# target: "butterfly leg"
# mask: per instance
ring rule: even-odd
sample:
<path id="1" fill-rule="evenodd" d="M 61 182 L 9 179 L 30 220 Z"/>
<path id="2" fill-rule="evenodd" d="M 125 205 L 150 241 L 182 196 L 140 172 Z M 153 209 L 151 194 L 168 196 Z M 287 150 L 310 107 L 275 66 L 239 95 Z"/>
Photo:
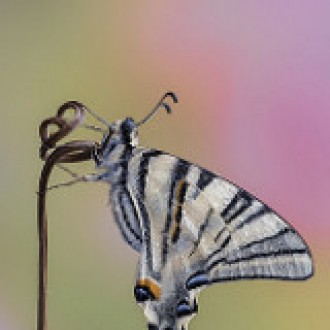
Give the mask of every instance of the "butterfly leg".
<path id="1" fill-rule="evenodd" d="M 66 187 L 71 186 L 79 182 L 92 182 L 101 181 L 104 177 L 104 173 L 94 173 L 80 176 L 77 174 L 68 169 L 67 170 L 71 172 L 70 175 L 74 177 L 74 179 L 69 181 L 60 183 L 47 187 L 45 191 L 37 191 L 37 194 L 44 193 L 50 190 L 56 189 L 62 187 Z"/>
<path id="2" fill-rule="evenodd" d="M 68 174 L 74 178 L 79 178 L 80 176 L 76 173 L 67 167 L 59 163 L 55 165 L 57 166 L 56 167 L 64 171 Z"/>
<path id="3" fill-rule="evenodd" d="M 77 179 L 66 182 L 61 183 L 50 186 L 46 188 L 46 191 L 48 191 L 58 188 L 68 186 L 70 186 L 78 182 L 82 182 L 84 180 L 79 180 L 79 178 L 77 178 Z"/>
<path id="4" fill-rule="evenodd" d="M 107 173 L 95 173 L 84 175 L 80 175 L 72 171 L 72 170 L 65 166 L 61 164 L 56 164 L 56 166 L 64 171 L 74 178 L 74 180 L 70 181 L 65 183 L 59 184 L 60 186 L 65 185 L 63 186 L 71 185 L 77 182 L 94 182 L 102 180 Z"/>

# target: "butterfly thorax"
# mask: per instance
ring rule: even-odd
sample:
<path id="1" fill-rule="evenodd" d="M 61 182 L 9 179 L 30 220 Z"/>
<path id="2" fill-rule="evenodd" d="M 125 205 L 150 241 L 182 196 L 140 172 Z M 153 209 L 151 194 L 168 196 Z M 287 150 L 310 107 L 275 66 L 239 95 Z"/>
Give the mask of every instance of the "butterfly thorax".
<path id="1" fill-rule="evenodd" d="M 100 144 L 94 151 L 93 156 L 97 169 L 102 172 L 99 176 L 99 180 L 110 184 L 110 195 L 111 207 L 115 220 L 124 239 L 132 248 L 139 252 L 142 244 L 142 237 L 140 224 L 137 218 L 136 209 L 129 191 L 129 181 L 128 174 L 130 161 L 140 152 L 140 148 L 137 148 L 138 143 L 137 134 L 137 127 L 132 118 L 126 118 L 126 119 L 115 122 L 109 126 L 109 131 L 105 134 Z"/>

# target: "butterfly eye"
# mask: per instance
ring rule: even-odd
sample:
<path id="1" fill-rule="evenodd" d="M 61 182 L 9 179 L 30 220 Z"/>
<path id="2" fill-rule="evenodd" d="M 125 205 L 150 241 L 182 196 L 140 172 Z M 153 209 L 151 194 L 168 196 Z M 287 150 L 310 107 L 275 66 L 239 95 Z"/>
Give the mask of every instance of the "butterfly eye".
<path id="1" fill-rule="evenodd" d="M 134 295 L 137 302 L 140 303 L 144 302 L 148 300 L 154 300 L 155 298 L 153 294 L 148 287 L 142 286 L 135 286 L 134 291 Z"/>
<path id="2" fill-rule="evenodd" d="M 177 317 L 181 317 L 188 316 L 194 313 L 197 313 L 198 311 L 198 306 L 195 298 L 194 301 L 192 308 L 190 305 L 189 301 L 187 300 L 183 300 L 178 303 L 176 310 Z"/>
<path id="3" fill-rule="evenodd" d="M 209 280 L 207 275 L 203 273 L 197 273 L 188 279 L 186 283 L 186 286 L 188 290 L 196 289 L 196 288 L 209 284 Z"/>

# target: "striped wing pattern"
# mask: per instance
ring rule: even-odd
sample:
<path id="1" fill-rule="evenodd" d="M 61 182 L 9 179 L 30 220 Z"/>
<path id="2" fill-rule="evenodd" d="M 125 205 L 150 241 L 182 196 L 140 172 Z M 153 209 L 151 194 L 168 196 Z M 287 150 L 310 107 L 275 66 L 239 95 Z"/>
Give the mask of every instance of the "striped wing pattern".
<path id="1" fill-rule="evenodd" d="M 137 214 L 137 210 L 128 191 L 125 187 L 126 187 L 126 183 L 120 187 L 116 188 L 111 191 L 111 196 L 110 200 L 112 205 L 112 210 L 118 227 L 121 233 L 123 238 L 135 251 L 140 252 L 142 244 L 142 236 L 141 229 Z"/>
<path id="2" fill-rule="evenodd" d="M 136 250 L 141 251 L 141 244 L 145 245 L 146 259 L 149 272 L 157 276 L 170 258 L 179 253 L 189 260 L 191 278 L 207 278 L 207 283 L 229 280 L 258 278 L 301 279 L 310 277 L 313 271 L 310 251 L 306 244 L 296 231 L 290 225 L 263 203 L 244 190 L 222 178 L 185 161 L 156 150 L 138 148 L 128 164 L 124 182 L 125 189 L 116 195 L 114 199 L 115 204 L 119 201 L 120 228 L 127 242 Z"/>

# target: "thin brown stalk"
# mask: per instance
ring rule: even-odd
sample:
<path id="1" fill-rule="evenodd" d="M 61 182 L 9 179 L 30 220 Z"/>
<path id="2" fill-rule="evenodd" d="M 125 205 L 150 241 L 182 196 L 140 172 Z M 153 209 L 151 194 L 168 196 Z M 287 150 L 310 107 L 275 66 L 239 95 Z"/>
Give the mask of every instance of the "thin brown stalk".
<path id="1" fill-rule="evenodd" d="M 92 152 L 96 145 L 94 141 L 71 141 L 61 145 L 56 144 L 65 137 L 83 122 L 85 114 L 85 107 L 77 101 L 71 101 L 62 105 L 59 109 L 56 116 L 45 120 L 41 124 L 39 130 L 41 141 L 40 156 L 45 162 L 40 175 L 38 194 L 38 227 L 39 249 L 38 280 L 37 330 L 47 330 L 47 298 L 48 244 L 47 218 L 46 211 L 46 194 L 49 178 L 53 169 L 56 164 L 65 163 L 73 163 L 86 161 L 91 159 Z M 69 121 L 64 118 L 64 114 L 70 109 L 74 109 L 74 115 L 73 119 Z M 50 126 L 57 127 L 57 131 L 50 133 Z"/>

